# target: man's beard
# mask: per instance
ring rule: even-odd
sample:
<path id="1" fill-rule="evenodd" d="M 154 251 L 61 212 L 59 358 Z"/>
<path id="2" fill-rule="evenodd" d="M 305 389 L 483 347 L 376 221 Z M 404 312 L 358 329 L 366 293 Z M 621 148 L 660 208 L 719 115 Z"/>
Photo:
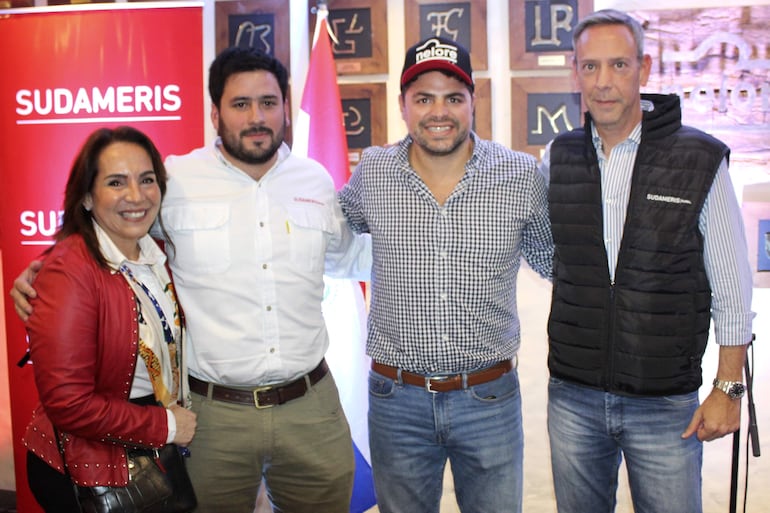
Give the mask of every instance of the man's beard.
<path id="1" fill-rule="evenodd" d="M 238 137 L 234 137 L 232 132 L 227 129 L 227 127 L 220 124 L 220 128 L 218 131 L 223 147 L 228 154 L 234 158 L 247 164 L 254 165 L 264 164 L 272 159 L 280 147 L 283 141 L 285 129 L 283 125 L 277 138 L 270 128 L 262 127 L 255 127 L 244 130 L 238 134 Z M 246 148 L 242 141 L 242 137 L 258 133 L 263 133 L 271 135 L 271 144 L 266 148 L 256 147 L 252 149 Z"/>

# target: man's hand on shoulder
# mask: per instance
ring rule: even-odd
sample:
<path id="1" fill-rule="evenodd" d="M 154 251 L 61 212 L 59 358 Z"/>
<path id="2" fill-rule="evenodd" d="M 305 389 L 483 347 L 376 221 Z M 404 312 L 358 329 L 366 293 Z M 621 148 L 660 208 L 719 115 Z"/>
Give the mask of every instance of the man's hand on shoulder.
<path id="1" fill-rule="evenodd" d="M 32 307 L 29 300 L 38 296 L 32 284 L 42 266 L 42 260 L 33 260 L 27 268 L 14 280 L 13 287 L 10 291 L 10 295 L 14 303 L 15 310 L 18 316 L 25 322 L 27 321 L 32 312 Z"/>

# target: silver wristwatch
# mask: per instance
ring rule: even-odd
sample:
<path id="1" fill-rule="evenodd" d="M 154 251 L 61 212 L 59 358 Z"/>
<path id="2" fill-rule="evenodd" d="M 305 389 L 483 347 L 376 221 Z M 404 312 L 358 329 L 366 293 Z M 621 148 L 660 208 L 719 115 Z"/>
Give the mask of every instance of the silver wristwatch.
<path id="1" fill-rule="evenodd" d="M 739 381 L 732 381 L 720 380 L 715 378 L 713 382 L 713 386 L 728 395 L 732 399 L 741 399 L 745 392 L 745 387 L 743 383 Z"/>

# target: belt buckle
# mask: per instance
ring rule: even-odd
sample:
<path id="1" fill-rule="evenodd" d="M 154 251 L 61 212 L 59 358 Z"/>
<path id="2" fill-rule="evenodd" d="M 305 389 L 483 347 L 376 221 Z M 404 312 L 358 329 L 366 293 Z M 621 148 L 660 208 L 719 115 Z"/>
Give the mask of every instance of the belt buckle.
<path id="1" fill-rule="evenodd" d="M 434 381 L 438 382 L 442 382 L 448 380 L 451 376 L 434 376 L 430 377 L 425 377 L 425 388 L 427 392 L 435 394 L 440 392 L 437 390 L 433 390 L 431 387 Z"/>
<path id="2" fill-rule="evenodd" d="M 260 409 L 264 409 L 269 408 L 275 406 L 274 404 L 261 405 L 258 397 L 258 393 L 275 388 L 271 385 L 267 385 L 269 386 L 264 386 L 258 387 L 252 391 L 254 402 L 255 408 Z"/>

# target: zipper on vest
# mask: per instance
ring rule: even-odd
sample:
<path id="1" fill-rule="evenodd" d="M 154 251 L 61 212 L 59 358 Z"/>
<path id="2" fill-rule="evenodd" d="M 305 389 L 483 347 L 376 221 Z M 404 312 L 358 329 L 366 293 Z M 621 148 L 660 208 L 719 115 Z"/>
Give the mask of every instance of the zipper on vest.
<path id="1" fill-rule="evenodd" d="M 606 391 L 611 391 L 612 389 L 614 377 L 614 362 L 613 353 L 614 341 L 615 309 L 614 305 L 615 297 L 615 281 L 611 279 L 609 291 L 609 304 L 608 311 L 609 311 L 608 326 L 607 343 L 605 359 L 606 357 L 606 374 L 604 378 L 604 387 Z"/>

